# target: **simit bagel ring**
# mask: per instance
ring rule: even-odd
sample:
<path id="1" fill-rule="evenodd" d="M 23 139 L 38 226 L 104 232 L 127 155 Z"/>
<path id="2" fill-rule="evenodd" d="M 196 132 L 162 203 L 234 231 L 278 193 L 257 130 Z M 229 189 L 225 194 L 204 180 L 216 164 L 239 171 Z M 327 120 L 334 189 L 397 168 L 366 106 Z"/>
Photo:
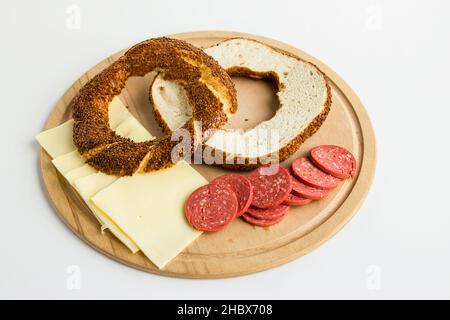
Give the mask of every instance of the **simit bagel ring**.
<path id="1" fill-rule="evenodd" d="M 202 131 L 219 128 L 227 123 L 229 116 L 235 112 L 237 108 L 236 90 L 231 79 L 216 61 L 199 49 L 183 41 L 164 37 L 144 41 L 132 47 L 114 63 L 90 80 L 80 91 L 71 102 L 74 121 L 73 138 L 75 146 L 81 154 L 87 158 L 87 163 L 103 173 L 118 175 L 131 175 L 136 172 L 147 172 L 169 167 L 173 164 L 171 157 L 172 148 L 178 143 L 171 140 L 172 134 L 167 134 L 154 140 L 138 143 L 118 135 L 109 127 L 108 112 L 109 104 L 115 96 L 120 94 L 125 85 L 127 79 L 132 76 L 143 76 L 152 71 L 156 71 L 163 75 L 164 79 L 177 82 L 185 88 L 190 102 L 193 108 L 193 114 L 192 121 L 188 121 L 182 128 L 189 131 L 192 137 L 199 135 L 193 120 L 202 122 Z"/>

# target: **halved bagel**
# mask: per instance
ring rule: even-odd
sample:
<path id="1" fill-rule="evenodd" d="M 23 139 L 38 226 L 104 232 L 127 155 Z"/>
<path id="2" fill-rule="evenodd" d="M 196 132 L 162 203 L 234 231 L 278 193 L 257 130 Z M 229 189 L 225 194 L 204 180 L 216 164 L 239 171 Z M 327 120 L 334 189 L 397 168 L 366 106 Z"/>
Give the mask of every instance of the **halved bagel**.
<path id="1" fill-rule="evenodd" d="M 273 117 L 246 131 L 226 130 L 217 130 L 204 143 L 204 148 L 209 149 L 216 160 L 222 158 L 222 163 L 215 163 L 222 166 L 237 169 L 251 169 L 276 156 L 279 161 L 285 160 L 297 150 L 306 139 L 316 132 L 325 119 L 330 109 L 331 101 L 331 91 L 326 76 L 313 64 L 254 40 L 239 38 L 226 40 L 203 50 L 218 61 L 221 66 L 231 75 L 240 75 L 255 78 L 269 78 L 275 81 L 278 87 L 277 95 L 279 102 L 279 107 Z M 159 75 L 155 79 L 150 89 L 150 98 L 153 105 L 155 116 L 163 130 L 168 133 L 184 125 L 192 116 L 191 105 L 183 88 L 175 82 L 166 80 Z"/>

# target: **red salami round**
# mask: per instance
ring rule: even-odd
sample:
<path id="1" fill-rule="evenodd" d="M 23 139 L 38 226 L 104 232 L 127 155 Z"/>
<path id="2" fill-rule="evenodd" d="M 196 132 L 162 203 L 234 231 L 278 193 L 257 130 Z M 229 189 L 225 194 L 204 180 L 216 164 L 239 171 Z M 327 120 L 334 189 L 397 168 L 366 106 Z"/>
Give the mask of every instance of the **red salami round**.
<path id="1" fill-rule="evenodd" d="M 227 174 L 214 179 L 210 184 L 215 184 L 220 187 L 228 188 L 234 191 L 236 195 L 238 202 L 238 207 L 236 215 L 239 216 L 243 214 L 249 207 L 252 201 L 253 197 L 253 193 L 252 186 L 249 180 L 245 177 L 241 175 L 237 174 Z"/>
<path id="2" fill-rule="evenodd" d="M 308 186 L 293 177 L 293 185 L 291 193 L 308 199 L 317 200 L 324 198 L 329 192 L 329 190 L 320 189 Z"/>
<path id="3" fill-rule="evenodd" d="M 253 225 L 262 227 L 266 227 L 274 225 L 280 222 L 286 215 L 286 214 L 279 217 L 275 219 L 260 219 L 256 218 L 251 215 L 247 213 L 244 213 L 242 216 L 243 219 L 247 222 Z"/>
<path id="4" fill-rule="evenodd" d="M 292 171 L 297 178 L 303 182 L 308 185 L 316 188 L 329 190 L 337 186 L 340 180 L 337 178 L 325 173 L 316 167 L 305 157 L 302 157 L 295 160 L 292 164 Z"/>
<path id="5" fill-rule="evenodd" d="M 208 184 L 197 189 L 190 195 L 185 204 L 185 216 L 190 224 L 197 229 L 205 231 L 217 231 L 222 229 L 232 221 L 236 215 L 238 204 L 237 198 L 234 192 L 229 188 L 221 188 L 213 184 Z"/>
<path id="6" fill-rule="evenodd" d="M 279 218 L 287 213 L 289 209 L 289 205 L 285 205 L 283 204 L 275 207 L 264 209 L 260 209 L 251 207 L 247 210 L 246 214 L 258 219 L 269 220 L 271 220 Z"/>
<path id="7" fill-rule="evenodd" d="M 253 187 L 253 199 L 251 205 L 262 209 L 276 206 L 282 203 L 288 196 L 292 188 L 292 178 L 286 169 L 278 165 L 273 165 L 267 166 L 267 165 L 259 168 L 252 172 L 248 177 L 249 180 Z"/>
<path id="8" fill-rule="evenodd" d="M 301 206 L 309 203 L 313 200 L 294 195 L 291 193 L 283 203 L 284 204 L 286 205 Z"/>
<path id="9" fill-rule="evenodd" d="M 322 146 L 318 146 L 311 150 L 311 154 L 310 158 L 315 165 L 323 171 L 333 176 L 341 179 L 345 179 L 355 175 L 356 167 L 356 161 L 353 155 L 347 150 L 341 147 L 332 145 L 324 145 Z"/>

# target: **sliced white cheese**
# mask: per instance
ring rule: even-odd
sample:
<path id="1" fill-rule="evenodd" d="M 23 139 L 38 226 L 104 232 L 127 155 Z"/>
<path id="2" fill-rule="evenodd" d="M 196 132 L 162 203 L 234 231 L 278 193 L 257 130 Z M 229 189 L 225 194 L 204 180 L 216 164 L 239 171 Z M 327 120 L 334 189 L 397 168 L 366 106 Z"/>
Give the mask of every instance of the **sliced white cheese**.
<path id="1" fill-rule="evenodd" d="M 132 253 L 135 253 L 139 251 L 138 247 L 130 237 L 106 215 L 95 207 L 90 200 L 91 197 L 118 179 L 118 177 L 99 172 L 78 179 L 74 181 L 73 185 L 79 194 L 99 221 L 102 226 L 102 230 L 107 229 L 121 241 L 125 245 L 129 248 Z M 146 141 L 154 138 L 140 123 L 134 122 L 135 127 L 132 132 L 128 137 L 136 141 Z"/>
<path id="2" fill-rule="evenodd" d="M 80 155 L 80 153 L 76 150 L 75 149 L 74 151 L 67 153 L 56 158 L 52 160 L 52 162 L 59 172 L 64 175 L 66 173 L 72 170 L 80 167 L 84 165 L 86 161 L 84 157 Z"/>
<path id="3" fill-rule="evenodd" d="M 127 118 L 132 115 L 123 103 L 118 96 L 115 96 L 109 105 L 108 109 L 109 123 L 110 127 L 114 129 L 115 128 Z"/>
<path id="4" fill-rule="evenodd" d="M 42 132 L 37 135 L 36 138 L 40 144 L 53 159 L 70 152 L 76 150 L 76 148 L 73 142 L 73 126 L 74 120 L 71 119 L 56 127 Z M 109 119 L 110 127 L 114 129 L 131 115 L 131 114 L 118 97 L 115 97 L 109 105 Z"/>
<path id="5" fill-rule="evenodd" d="M 73 126 L 74 120 L 72 119 L 56 127 L 45 131 L 38 134 L 36 138 L 41 145 L 53 159 L 59 156 L 70 152 L 76 149 L 73 142 L 72 133 Z"/>
<path id="6" fill-rule="evenodd" d="M 125 234 L 106 216 L 100 211 L 95 209 L 89 199 L 100 190 L 115 181 L 119 177 L 97 173 L 96 170 L 85 164 L 85 158 L 79 154 L 72 142 L 73 120 L 70 120 L 55 128 L 46 131 L 38 135 L 37 138 L 42 147 L 54 158 L 52 162 L 58 170 L 77 191 L 90 209 L 101 225 L 103 230 L 107 228 L 123 243 L 134 253 L 139 250 L 132 240 Z M 109 120 L 111 128 L 116 128 L 126 121 L 126 124 L 122 128 L 127 132 L 133 131 L 133 137 L 142 140 L 148 140 L 153 138 L 139 122 L 130 120 L 131 114 L 118 97 L 115 97 L 109 107 Z"/>
<path id="7" fill-rule="evenodd" d="M 113 235 L 114 235 L 124 244 L 129 248 L 132 253 L 136 253 L 139 249 L 138 247 L 130 237 L 106 215 L 95 207 L 90 200 L 92 196 L 118 179 L 120 177 L 104 174 L 99 172 L 81 178 L 74 181 L 73 185 L 81 197 L 86 203 L 94 215 L 102 226 L 102 230 L 109 229 Z M 134 141 L 143 141 L 150 140 L 154 138 L 138 121 L 131 116 L 134 121 L 127 119 L 118 126 L 127 131 L 131 131 L 131 135 L 123 135 L 136 140 Z"/>
<path id="8" fill-rule="evenodd" d="M 188 224 L 184 215 L 184 204 L 189 194 L 197 188 L 207 183 L 206 179 L 185 162 L 182 162 L 173 167 L 145 174 L 137 174 L 130 177 L 122 177 L 98 193 L 91 199 L 95 206 L 111 219 L 117 225 L 132 239 L 142 251 L 157 267 L 162 268 L 202 233 Z"/>
<path id="9" fill-rule="evenodd" d="M 128 117 L 115 128 L 114 131 L 119 135 L 123 137 L 127 137 L 132 131 L 141 126 L 142 126 L 139 122 L 134 116 L 131 115 Z"/>
<path id="10" fill-rule="evenodd" d="M 101 190 L 108 186 L 118 179 L 118 177 L 99 172 L 77 179 L 73 184 L 74 187 L 90 209 L 102 226 L 102 230 L 109 229 L 111 233 L 115 236 L 134 253 L 138 252 L 139 250 L 138 246 L 110 219 L 93 205 L 89 200 L 93 196 Z"/>
<path id="11" fill-rule="evenodd" d="M 140 126 L 136 128 L 132 131 L 129 133 L 127 137 L 136 142 L 141 142 L 150 140 L 154 138 L 141 124 Z"/>
<path id="12" fill-rule="evenodd" d="M 181 163 L 172 168 L 151 173 L 120 178 L 99 173 L 94 169 L 85 163 L 83 158 L 75 150 L 72 139 L 73 119 L 57 127 L 46 131 L 38 135 L 37 139 L 42 146 L 51 156 L 56 167 L 74 187 L 99 221 L 103 228 L 107 228 L 134 253 L 141 247 L 146 256 L 161 268 L 193 241 L 201 233 L 187 224 L 183 212 L 183 206 L 186 199 L 193 190 L 207 182 L 200 174 L 185 163 Z M 146 141 L 153 138 L 139 122 L 130 119 L 130 114 L 118 97 L 110 103 L 109 118 L 111 128 L 116 129 L 121 125 L 119 131 L 123 130 L 124 135 L 137 142 Z M 93 196 L 99 203 L 89 200 Z"/>
<path id="13" fill-rule="evenodd" d="M 80 167 L 72 168 L 74 169 L 63 172 L 61 167 L 57 168 L 60 172 L 71 185 L 73 186 L 75 181 L 81 178 L 89 176 L 97 173 L 97 171 L 93 168 L 87 164 L 85 164 Z M 94 216 L 101 225 L 103 225 L 102 222 L 101 218 L 99 218 L 94 212 Z M 64 155 L 59 157 L 55 160 L 59 159 L 64 156 Z M 69 161 L 72 159 L 68 159 Z"/>
<path id="14" fill-rule="evenodd" d="M 86 164 L 81 167 L 77 168 L 76 168 L 64 174 L 64 176 L 69 183 L 73 184 L 74 181 L 78 179 L 92 174 L 97 172 L 94 168 L 87 164 Z"/>

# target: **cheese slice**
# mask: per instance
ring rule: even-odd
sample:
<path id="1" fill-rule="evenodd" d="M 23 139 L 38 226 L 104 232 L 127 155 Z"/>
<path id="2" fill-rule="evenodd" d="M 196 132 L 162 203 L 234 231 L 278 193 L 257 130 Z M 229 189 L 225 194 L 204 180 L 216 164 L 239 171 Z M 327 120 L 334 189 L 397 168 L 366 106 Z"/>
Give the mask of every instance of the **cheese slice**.
<path id="1" fill-rule="evenodd" d="M 130 115 L 130 116 L 117 126 L 114 130 L 117 134 L 123 137 L 127 137 L 133 130 L 141 126 L 139 122 L 134 116 Z"/>
<path id="2" fill-rule="evenodd" d="M 59 156 L 70 152 L 76 149 L 72 137 L 72 132 L 74 120 L 72 119 L 67 121 L 61 125 L 51 129 L 45 131 L 38 134 L 36 138 L 41 145 L 53 159 Z"/>
<path id="3" fill-rule="evenodd" d="M 67 163 L 71 163 L 72 159 L 73 152 L 69 153 L 69 154 L 61 156 L 57 158 L 52 161 L 60 172 L 73 187 L 74 182 L 79 179 L 96 173 L 96 170 L 87 164 L 83 164 L 70 170 L 66 170 L 69 166 L 62 160 L 67 160 Z M 94 213 L 94 216 L 103 227 L 103 224 L 101 218 Z M 70 167 L 74 167 L 71 164 Z M 54 163 L 57 159 L 56 164 Z M 78 151 L 73 151 L 76 152 Z"/>
<path id="4" fill-rule="evenodd" d="M 76 148 L 73 142 L 73 126 L 74 120 L 71 119 L 56 127 L 42 132 L 37 135 L 36 138 L 40 144 L 53 159 L 73 151 L 77 149 Z M 109 119 L 110 127 L 114 129 L 130 116 L 132 115 L 118 97 L 115 97 L 109 105 Z"/>
<path id="5" fill-rule="evenodd" d="M 119 178 L 117 177 L 99 172 L 78 179 L 72 184 L 102 226 L 102 231 L 109 229 L 112 234 L 120 240 L 123 244 L 129 248 L 132 253 L 135 253 L 139 251 L 138 247 L 130 237 L 106 215 L 95 207 L 90 200 L 90 198 L 103 189 L 111 184 Z"/>
<path id="6" fill-rule="evenodd" d="M 115 128 L 131 115 L 131 114 L 124 104 L 122 102 L 118 96 L 117 96 L 113 98 L 108 107 L 109 124 L 111 128 Z"/>
<path id="7" fill-rule="evenodd" d="M 52 160 L 52 162 L 59 172 L 63 175 L 72 170 L 81 167 L 85 164 L 86 161 L 84 157 L 80 155 L 80 153 L 76 150 L 73 151 L 68 153 L 60 156 Z"/>
<path id="8" fill-rule="evenodd" d="M 137 174 L 130 177 L 122 177 L 101 191 L 91 198 L 92 203 L 113 221 L 133 240 L 142 251 L 157 267 L 162 268 L 202 233 L 190 226 L 187 222 L 184 215 L 184 204 L 189 194 L 197 188 L 207 183 L 206 179 L 185 162 L 181 162 L 170 168 L 144 174 Z"/>
<path id="9" fill-rule="evenodd" d="M 80 178 L 84 177 L 97 172 L 94 168 L 87 164 L 86 164 L 81 167 L 71 170 L 65 174 L 64 175 L 67 181 L 71 184 L 76 180 Z"/>
<path id="10" fill-rule="evenodd" d="M 142 142 L 150 140 L 154 138 L 142 125 L 139 125 L 139 126 L 129 133 L 127 137 L 136 142 Z"/>

